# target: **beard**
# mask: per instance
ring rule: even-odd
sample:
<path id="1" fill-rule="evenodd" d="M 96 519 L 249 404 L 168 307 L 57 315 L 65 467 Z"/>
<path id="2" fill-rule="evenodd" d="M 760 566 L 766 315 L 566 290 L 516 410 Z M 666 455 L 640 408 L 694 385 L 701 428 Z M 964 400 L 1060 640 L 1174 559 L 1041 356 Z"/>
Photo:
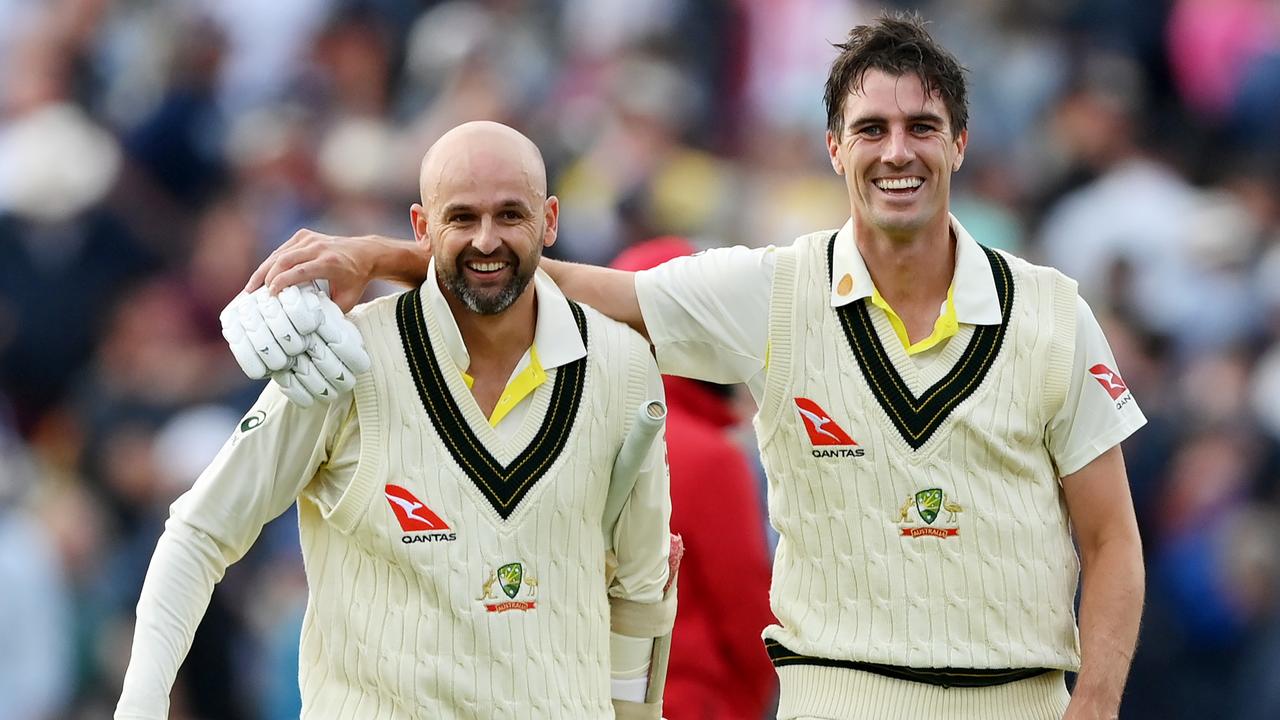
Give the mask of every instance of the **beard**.
<path id="1" fill-rule="evenodd" d="M 442 286 L 473 312 L 483 315 L 494 315 L 504 312 L 522 295 L 536 271 L 541 252 L 540 241 L 528 257 L 520 258 L 504 246 L 498 251 L 489 255 L 484 255 L 469 247 L 458 254 L 453 263 L 437 261 L 437 272 Z M 501 261 L 509 263 L 512 270 L 512 278 L 499 288 L 478 288 L 467 282 L 464 263 L 477 260 L 486 261 Z"/>

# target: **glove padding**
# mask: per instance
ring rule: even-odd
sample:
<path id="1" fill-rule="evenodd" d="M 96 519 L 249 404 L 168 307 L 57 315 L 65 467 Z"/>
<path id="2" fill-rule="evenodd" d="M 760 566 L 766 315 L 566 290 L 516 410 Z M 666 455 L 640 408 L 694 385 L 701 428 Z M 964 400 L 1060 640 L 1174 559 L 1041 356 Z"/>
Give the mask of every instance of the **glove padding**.
<path id="1" fill-rule="evenodd" d="M 265 287 L 248 294 L 238 294 L 220 314 L 223 335 L 242 370 L 252 379 L 270 377 L 291 401 L 303 407 L 309 407 L 317 400 L 326 404 L 354 387 L 357 375 L 368 370 L 371 362 L 358 331 L 328 296 L 328 283 L 311 282 L 287 288 L 273 297 Z"/>
<path id="2" fill-rule="evenodd" d="M 223 335 L 246 374 L 255 379 L 265 378 L 269 372 L 284 370 L 290 366 L 290 357 L 281 346 L 254 296 L 241 293 L 234 298 L 220 314 Z M 282 324 L 277 319 L 275 324 L 283 330 Z"/>
<path id="3" fill-rule="evenodd" d="M 271 379 L 281 390 L 290 401 L 303 408 L 311 407 L 316 400 L 302 385 L 292 371 L 280 371 L 271 374 Z"/>

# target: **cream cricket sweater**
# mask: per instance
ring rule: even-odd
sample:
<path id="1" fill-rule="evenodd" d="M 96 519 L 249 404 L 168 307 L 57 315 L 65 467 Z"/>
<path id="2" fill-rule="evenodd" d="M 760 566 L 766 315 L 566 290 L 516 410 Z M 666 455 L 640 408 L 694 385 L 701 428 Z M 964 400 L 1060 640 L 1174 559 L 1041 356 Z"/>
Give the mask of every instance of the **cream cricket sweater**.
<path id="1" fill-rule="evenodd" d="M 1005 322 L 999 326 L 963 326 L 931 364 L 917 368 L 881 313 L 868 313 L 860 300 L 835 310 L 829 303 L 831 232 L 812 234 L 777 252 L 770 320 L 770 358 L 764 399 L 755 423 L 769 480 L 769 512 L 780 534 L 771 597 L 778 623 L 764 632 L 772 656 L 805 664 L 804 656 L 925 668 L 1078 668 L 1079 654 L 1073 607 L 1078 568 L 1057 473 L 1045 444 L 1045 427 L 1065 398 L 1073 355 L 1076 303 L 1074 283 L 1058 273 L 988 249 Z"/>
<path id="2" fill-rule="evenodd" d="M 384 302 L 356 321 L 375 363 L 366 380 L 356 387 L 357 409 L 371 448 L 346 495 L 333 507 L 300 501 L 300 524 L 308 577 L 312 588 L 334 588 L 335 592 L 312 592 L 304 621 L 301 658 L 304 707 L 332 717 L 381 718 L 610 717 L 609 667 L 609 608 L 606 596 L 600 518 L 612 463 L 624 435 L 623 422 L 642 401 L 648 352 L 641 338 L 593 313 L 584 367 L 563 366 L 538 391 L 524 427 L 507 443 L 497 438 L 474 404 L 456 402 L 468 392 L 459 374 L 441 369 L 430 343 L 439 344 L 439 324 L 410 293 L 396 305 Z M 448 530 L 405 532 L 382 492 L 387 485 L 402 486 L 442 519 Z"/>
<path id="3" fill-rule="evenodd" d="M 479 411 L 459 373 L 440 352 L 440 326 L 415 291 L 374 301 L 352 314 L 374 363 L 354 390 L 354 416 L 359 428 L 359 463 L 325 480 L 324 457 L 341 444 L 340 411 L 331 411 L 315 451 L 272 421 L 307 416 L 286 403 L 263 404 L 262 430 L 280 436 L 257 453 L 257 466 L 270 473 L 275 453 L 312 454 L 308 481 L 298 497 L 300 533 L 310 591 L 301 640 L 303 718 L 612 718 L 609 682 L 609 595 L 646 603 L 659 601 L 666 578 L 669 508 L 664 462 L 656 477 L 641 477 L 615 533 L 620 573 L 606 594 L 601 516 L 614 458 L 638 407 L 661 385 L 646 343 L 639 335 L 587 308 L 573 307 L 586 338 L 587 357 L 548 371 L 519 430 L 507 440 L 497 435 Z M 255 483 L 269 484 L 271 476 L 240 479 L 254 464 L 232 452 L 256 440 L 239 432 L 223 451 L 234 458 L 214 466 L 175 507 L 139 603 L 139 626 L 117 718 L 166 717 L 168 691 L 216 579 L 247 549 L 261 524 L 257 508 L 246 508 L 247 521 L 217 501 L 229 493 L 254 503 Z"/>

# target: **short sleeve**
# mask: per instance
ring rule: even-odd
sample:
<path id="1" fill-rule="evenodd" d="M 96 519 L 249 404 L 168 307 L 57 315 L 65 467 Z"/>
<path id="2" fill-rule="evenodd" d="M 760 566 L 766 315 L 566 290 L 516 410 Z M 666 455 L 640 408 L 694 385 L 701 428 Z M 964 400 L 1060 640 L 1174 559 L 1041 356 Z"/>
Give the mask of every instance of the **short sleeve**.
<path id="1" fill-rule="evenodd" d="M 1082 298 L 1077 298 L 1076 326 L 1074 355 L 1066 400 L 1047 427 L 1047 444 L 1062 477 L 1079 470 L 1103 453 L 1121 442 L 1146 423 L 1146 419 L 1120 373 L 1108 343 L 1099 324 L 1088 305 Z"/>
<path id="2" fill-rule="evenodd" d="M 767 353 L 769 304 L 775 259 L 773 247 L 756 248 L 734 247 L 709 250 L 690 257 L 676 258 L 655 268 L 637 273 L 635 283 L 644 321 L 655 349 L 659 368 L 664 373 L 727 384 L 734 383 L 762 384 Z"/>

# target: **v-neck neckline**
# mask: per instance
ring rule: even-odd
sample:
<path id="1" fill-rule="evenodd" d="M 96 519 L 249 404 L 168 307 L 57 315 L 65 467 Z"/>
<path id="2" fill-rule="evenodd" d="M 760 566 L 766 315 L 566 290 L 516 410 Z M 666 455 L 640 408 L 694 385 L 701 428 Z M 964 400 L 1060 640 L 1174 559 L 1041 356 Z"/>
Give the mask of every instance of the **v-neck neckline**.
<path id="1" fill-rule="evenodd" d="M 954 409 L 978 388 L 998 357 L 1009 324 L 1014 298 L 1013 278 L 1007 262 L 994 250 L 980 246 L 986 255 L 994 276 L 1001 312 L 1001 324 L 976 326 L 968 342 L 962 345 L 951 338 L 936 362 L 947 362 L 947 370 L 932 385 L 920 391 L 923 386 L 922 376 L 936 374 L 921 372 L 907 354 L 891 328 L 887 328 L 892 341 L 886 342 L 883 335 L 889 322 L 875 323 L 864 299 L 834 308 L 846 338 L 869 388 L 905 441 L 915 450 L 919 450 L 945 421 Z M 828 241 L 826 256 L 826 274 L 828 287 L 831 281 L 835 234 Z"/>
<path id="2" fill-rule="evenodd" d="M 511 440 L 503 440 L 488 422 L 456 368 L 444 368 L 435 349 L 441 341 L 439 324 L 423 304 L 417 289 L 402 294 L 397 302 L 397 321 L 409 369 L 423 408 L 458 467 L 504 521 L 509 517 L 566 446 L 573 429 L 585 381 L 586 357 L 556 368 L 554 383 L 539 388 L 530 402 L 534 403 Z M 585 313 L 575 302 L 569 304 L 585 346 L 588 340 Z M 500 447 L 505 463 L 491 451 Z"/>

